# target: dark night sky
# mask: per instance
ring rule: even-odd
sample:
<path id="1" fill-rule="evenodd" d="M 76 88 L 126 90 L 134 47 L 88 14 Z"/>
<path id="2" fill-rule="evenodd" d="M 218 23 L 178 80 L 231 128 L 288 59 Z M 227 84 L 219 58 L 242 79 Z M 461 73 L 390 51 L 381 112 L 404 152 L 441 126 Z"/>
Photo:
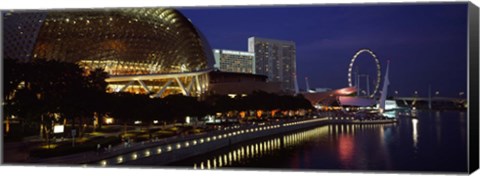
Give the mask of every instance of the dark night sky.
<path id="1" fill-rule="evenodd" d="M 274 7 L 270 6 L 252 7 L 239 7 L 183 8 L 179 10 L 192 21 L 204 34 L 213 48 L 240 50 L 247 50 L 247 38 L 253 36 L 296 41 L 297 55 L 297 66 L 298 84 L 301 89 L 305 88 L 304 77 L 309 77 L 310 87 L 319 87 L 340 88 L 348 86 L 347 77 L 348 65 L 355 52 L 361 48 L 370 48 L 376 53 L 382 65 L 382 80 L 387 60 L 390 60 L 390 79 L 389 94 L 396 90 L 403 96 L 411 96 L 416 89 L 420 95 L 427 96 L 428 84 L 432 85 L 432 91 L 439 91 L 441 96 L 457 97 L 459 92 L 466 92 L 467 76 L 467 4 L 451 4 L 372 5 L 339 5 Z M 364 52 L 357 58 L 356 65 L 361 73 L 366 73 L 373 76 L 375 69 L 373 58 Z"/>

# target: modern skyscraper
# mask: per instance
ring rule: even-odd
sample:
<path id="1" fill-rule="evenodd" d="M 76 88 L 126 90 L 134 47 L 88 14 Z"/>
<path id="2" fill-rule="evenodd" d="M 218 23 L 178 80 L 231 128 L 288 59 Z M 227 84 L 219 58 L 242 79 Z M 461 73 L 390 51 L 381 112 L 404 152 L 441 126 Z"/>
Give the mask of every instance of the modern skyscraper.
<path id="1" fill-rule="evenodd" d="M 214 52 L 215 63 L 214 67 L 222 71 L 227 72 L 246 73 L 255 74 L 255 54 L 251 52 L 239 51 L 214 49 L 213 54 Z"/>
<path id="2" fill-rule="evenodd" d="M 268 76 L 268 81 L 273 82 L 281 82 L 281 86 L 284 91 L 289 92 L 296 92 L 296 49 L 294 41 L 287 41 L 254 37 L 250 37 L 248 40 L 248 52 L 255 52 L 255 58 L 256 74 L 262 74 Z"/>

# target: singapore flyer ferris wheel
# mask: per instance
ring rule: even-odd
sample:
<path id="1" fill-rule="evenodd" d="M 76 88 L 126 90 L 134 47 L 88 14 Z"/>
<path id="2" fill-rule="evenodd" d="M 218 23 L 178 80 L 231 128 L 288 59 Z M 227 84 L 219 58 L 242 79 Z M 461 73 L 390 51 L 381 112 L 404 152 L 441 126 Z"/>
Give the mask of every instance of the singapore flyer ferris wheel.
<path id="1" fill-rule="evenodd" d="M 348 71 L 348 81 L 349 87 L 353 87 L 356 86 L 358 90 L 358 80 L 358 78 L 354 78 L 357 80 L 357 84 L 353 85 L 352 80 L 352 72 L 354 64 L 356 59 L 360 54 L 365 52 L 370 54 L 373 58 L 375 61 L 377 71 L 376 74 L 376 79 L 373 91 L 373 93 L 367 95 L 368 97 L 373 98 L 377 92 L 379 88 L 381 79 L 381 68 L 380 63 L 377 57 L 374 52 L 369 49 L 359 49 L 361 50 L 357 51 L 351 60 Z"/>

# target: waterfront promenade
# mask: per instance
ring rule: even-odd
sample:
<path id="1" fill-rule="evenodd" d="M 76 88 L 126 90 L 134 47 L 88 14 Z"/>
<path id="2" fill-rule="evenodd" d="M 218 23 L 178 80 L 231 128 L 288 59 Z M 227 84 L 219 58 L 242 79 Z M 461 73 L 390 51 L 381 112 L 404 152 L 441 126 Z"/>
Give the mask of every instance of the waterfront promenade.
<path id="1" fill-rule="evenodd" d="M 222 129 L 200 134 L 182 135 L 129 144 L 123 143 L 101 152 L 97 151 L 92 151 L 69 155 L 42 159 L 32 159 L 28 162 L 37 163 L 60 164 L 80 164 L 98 166 L 125 165 L 143 165 L 166 164 L 209 152 L 234 144 L 268 136 L 329 124 L 344 123 L 388 123 L 397 122 L 392 120 L 372 121 L 361 121 L 357 120 L 352 117 L 323 117 L 319 118 L 306 118 L 294 120 L 280 120 L 271 122 L 267 122 L 229 126 Z"/>
<path id="2" fill-rule="evenodd" d="M 220 130 L 217 130 L 205 133 L 188 135 L 179 135 L 161 139 L 151 139 L 153 140 L 134 143 L 123 143 L 117 146 L 113 146 L 109 149 L 107 148 L 97 151 L 90 151 L 69 155 L 41 159 L 32 158 L 26 162 L 33 163 L 60 164 L 82 164 L 93 163 L 100 160 L 137 152 L 149 148 L 161 146 L 168 146 L 173 150 L 183 147 L 188 147 L 208 143 L 211 141 L 221 140 L 222 138 L 226 139 L 243 134 L 250 134 L 291 125 L 305 123 L 316 119 L 302 119 L 298 120 L 284 120 L 272 122 L 266 122 L 251 124 L 237 125 L 226 127 Z M 165 147 L 164 151 L 169 151 L 168 147 Z M 179 147 L 175 144 L 180 144 L 180 147 Z M 117 164 L 125 163 L 123 161 Z M 190 142 L 186 144 L 189 140 Z"/>

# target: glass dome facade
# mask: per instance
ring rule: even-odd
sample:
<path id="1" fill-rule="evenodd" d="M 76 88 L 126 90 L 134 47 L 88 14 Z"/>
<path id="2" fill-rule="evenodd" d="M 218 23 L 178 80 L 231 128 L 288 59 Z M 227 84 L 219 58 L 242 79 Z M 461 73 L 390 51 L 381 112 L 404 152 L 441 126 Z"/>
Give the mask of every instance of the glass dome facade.
<path id="1" fill-rule="evenodd" d="M 131 8 L 126 9 L 79 10 L 71 11 L 21 12 L 9 12 L 3 13 L 4 29 L 4 57 L 26 61 L 39 59 L 54 60 L 77 63 L 88 70 L 102 68 L 112 76 L 121 75 L 136 75 L 193 72 L 205 70 L 212 68 L 214 61 L 212 51 L 202 35 L 185 16 L 176 10 L 165 8 Z"/>

